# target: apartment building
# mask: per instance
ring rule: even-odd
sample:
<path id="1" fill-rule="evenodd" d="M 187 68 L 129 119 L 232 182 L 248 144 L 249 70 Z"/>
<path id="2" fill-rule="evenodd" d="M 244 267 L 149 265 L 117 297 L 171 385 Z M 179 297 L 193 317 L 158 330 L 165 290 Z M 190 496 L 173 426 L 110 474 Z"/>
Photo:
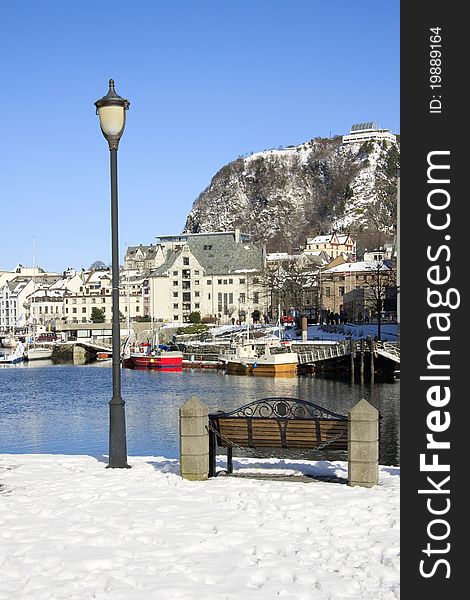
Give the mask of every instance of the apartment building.
<path id="1" fill-rule="evenodd" d="M 221 232 L 159 237 L 166 251 L 165 262 L 151 273 L 148 279 L 149 283 L 153 317 L 165 321 L 186 322 L 192 312 L 199 312 L 203 320 L 209 320 L 221 323 L 228 323 L 232 320 L 244 320 L 256 310 L 262 315 L 266 312 L 267 298 L 262 282 L 265 257 L 264 249 L 254 245 L 249 241 L 249 237 L 236 230 L 232 232 Z"/>

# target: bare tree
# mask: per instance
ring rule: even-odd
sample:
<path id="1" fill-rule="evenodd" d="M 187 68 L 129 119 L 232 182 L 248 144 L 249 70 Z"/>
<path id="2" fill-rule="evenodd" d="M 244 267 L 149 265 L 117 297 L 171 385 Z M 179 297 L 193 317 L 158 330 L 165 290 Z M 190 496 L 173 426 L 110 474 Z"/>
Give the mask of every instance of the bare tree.
<path id="1" fill-rule="evenodd" d="M 369 304 L 372 310 L 377 316 L 377 338 L 381 341 L 381 324 L 382 312 L 387 291 L 392 288 L 396 287 L 396 269 L 391 261 L 377 261 L 375 267 L 368 278 L 368 282 L 366 287 L 370 292 L 370 297 Z"/>

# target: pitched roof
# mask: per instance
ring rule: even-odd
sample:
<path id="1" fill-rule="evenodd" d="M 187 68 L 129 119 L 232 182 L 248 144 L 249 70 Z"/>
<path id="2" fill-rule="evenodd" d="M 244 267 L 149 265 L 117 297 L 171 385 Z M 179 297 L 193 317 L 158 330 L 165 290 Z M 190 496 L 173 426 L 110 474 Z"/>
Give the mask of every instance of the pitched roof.
<path id="1" fill-rule="evenodd" d="M 233 233 L 222 234 L 217 232 L 217 235 L 189 235 L 186 244 L 193 255 L 204 270 L 206 275 L 251 272 L 262 270 L 263 266 L 263 249 L 248 243 L 236 242 Z M 184 251 L 183 247 L 168 251 L 164 263 L 152 272 L 154 276 L 162 275 L 171 268 L 175 261 Z"/>

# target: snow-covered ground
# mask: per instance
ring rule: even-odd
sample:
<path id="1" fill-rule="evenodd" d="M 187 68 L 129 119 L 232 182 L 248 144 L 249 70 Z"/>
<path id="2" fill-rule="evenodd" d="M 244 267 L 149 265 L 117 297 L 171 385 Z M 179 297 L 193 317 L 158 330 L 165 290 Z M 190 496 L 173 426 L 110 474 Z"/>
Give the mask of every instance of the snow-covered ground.
<path id="1" fill-rule="evenodd" d="M 308 340 L 323 340 L 338 341 L 348 339 L 358 339 L 370 337 L 374 339 L 377 334 L 377 324 L 346 324 L 342 325 L 330 326 L 330 331 L 324 331 L 317 325 L 308 326 Z M 396 342 L 398 338 L 398 326 L 394 323 L 381 324 L 381 337 L 382 341 Z M 301 332 L 297 332 L 293 329 L 285 332 L 294 339 L 301 338 Z"/>
<path id="2" fill-rule="evenodd" d="M 0 600 L 241 600 L 282 598 L 286 600 L 390 600 L 399 598 L 399 467 L 380 467 L 380 485 L 370 489 L 322 481 L 272 481 L 219 476 L 204 482 L 188 482 L 178 476 L 178 461 L 157 457 L 129 457 L 132 469 L 106 469 L 107 460 L 85 456 L 0 454 Z M 261 466 L 273 473 L 329 475 L 346 478 L 346 463 L 248 459 L 234 459 L 235 469 L 255 470 Z"/>

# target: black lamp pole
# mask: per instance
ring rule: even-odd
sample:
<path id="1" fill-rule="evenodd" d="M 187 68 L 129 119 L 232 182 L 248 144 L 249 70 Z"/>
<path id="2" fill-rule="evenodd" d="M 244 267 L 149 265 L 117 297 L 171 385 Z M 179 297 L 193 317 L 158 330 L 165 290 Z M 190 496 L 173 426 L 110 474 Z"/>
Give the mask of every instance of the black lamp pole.
<path id="1" fill-rule="evenodd" d="M 117 152 L 120 138 L 124 130 L 125 122 L 125 112 L 129 107 L 129 101 L 117 95 L 114 89 L 114 80 L 109 80 L 109 90 L 107 95 L 95 102 L 102 132 L 109 144 L 110 156 L 111 198 L 112 266 L 112 375 L 113 395 L 109 405 L 110 409 L 109 432 L 109 468 L 128 468 L 125 417 L 125 403 L 121 396 L 120 345 L 119 298 L 119 259 L 118 226 L 117 159 Z"/>

